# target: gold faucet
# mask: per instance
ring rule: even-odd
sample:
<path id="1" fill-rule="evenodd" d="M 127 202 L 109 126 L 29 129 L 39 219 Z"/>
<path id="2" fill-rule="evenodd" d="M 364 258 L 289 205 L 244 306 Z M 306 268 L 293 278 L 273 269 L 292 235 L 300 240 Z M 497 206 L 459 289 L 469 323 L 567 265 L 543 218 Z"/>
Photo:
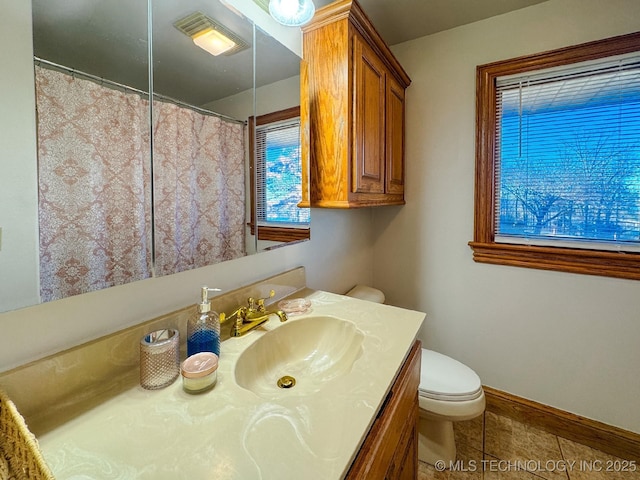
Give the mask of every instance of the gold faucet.
<path id="1" fill-rule="evenodd" d="M 274 311 L 267 311 L 264 304 L 266 298 L 260 298 L 256 299 L 249 297 L 247 306 L 241 306 L 228 316 L 223 313 L 220 314 L 220 324 L 235 318 L 231 330 L 230 336 L 234 337 L 238 337 L 243 335 L 263 324 L 269 320 L 270 316 L 275 314 L 279 317 L 281 322 L 287 321 L 287 316 L 285 312 L 280 310 Z M 272 289 L 268 298 L 274 297 L 275 293 Z"/>

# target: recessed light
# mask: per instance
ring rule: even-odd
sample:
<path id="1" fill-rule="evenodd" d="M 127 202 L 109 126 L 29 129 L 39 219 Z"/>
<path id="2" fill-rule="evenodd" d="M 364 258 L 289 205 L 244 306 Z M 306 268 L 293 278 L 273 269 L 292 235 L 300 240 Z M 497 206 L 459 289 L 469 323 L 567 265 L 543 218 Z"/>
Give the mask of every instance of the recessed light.
<path id="1" fill-rule="evenodd" d="M 192 39 L 195 44 L 212 55 L 217 56 L 230 50 L 236 46 L 235 42 L 213 28 L 209 28 L 193 35 Z"/>
<path id="2" fill-rule="evenodd" d="M 200 12 L 196 12 L 175 22 L 174 26 L 183 33 L 191 38 L 195 44 L 212 55 L 217 56 L 222 54 L 229 55 L 236 53 L 247 48 L 249 44 L 237 35 L 217 21 L 207 16 Z"/>

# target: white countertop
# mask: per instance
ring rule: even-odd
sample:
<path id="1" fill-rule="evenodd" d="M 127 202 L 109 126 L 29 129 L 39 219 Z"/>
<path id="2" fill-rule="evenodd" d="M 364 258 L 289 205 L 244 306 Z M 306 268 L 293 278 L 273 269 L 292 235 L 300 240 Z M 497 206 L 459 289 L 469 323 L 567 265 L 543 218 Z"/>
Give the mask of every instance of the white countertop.
<path id="1" fill-rule="evenodd" d="M 294 388 L 268 400 L 235 384 L 234 367 L 241 352 L 266 332 L 284 325 L 275 316 L 263 326 L 240 338 L 232 338 L 222 342 L 217 384 L 213 390 L 194 396 L 183 391 L 181 379 L 165 389 L 150 392 L 138 386 L 108 400 L 40 437 L 39 442 L 46 461 L 58 479 L 220 479 L 297 479 L 340 479 L 346 474 L 416 336 L 425 316 L 423 313 L 382 305 L 324 292 L 314 292 L 306 297 L 312 301 L 312 310 L 305 315 L 289 317 L 288 323 L 310 316 L 333 316 L 353 322 L 365 335 L 360 356 L 349 373 L 328 381 L 320 391 L 311 395 L 297 394 Z"/>

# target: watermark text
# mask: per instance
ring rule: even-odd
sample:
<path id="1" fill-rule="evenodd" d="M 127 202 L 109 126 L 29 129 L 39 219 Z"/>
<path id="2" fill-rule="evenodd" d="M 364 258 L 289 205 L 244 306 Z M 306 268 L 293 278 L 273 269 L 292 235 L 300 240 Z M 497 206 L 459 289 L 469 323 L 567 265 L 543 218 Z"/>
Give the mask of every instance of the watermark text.
<path id="1" fill-rule="evenodd" d="M 434 465 L 437 471 L 442 471 L 446 470 L 466 472 L 486 471 L 497 472 L 527 471 L 532 472 L 568 472 L 572 471 L 591 472 L 636 472 L 638 469 L 636 461 L 619 459 L 613 460 L 514 460 L 485 459 L 481 460 L 457 460 L 452 462 L 436 461 Z"/>

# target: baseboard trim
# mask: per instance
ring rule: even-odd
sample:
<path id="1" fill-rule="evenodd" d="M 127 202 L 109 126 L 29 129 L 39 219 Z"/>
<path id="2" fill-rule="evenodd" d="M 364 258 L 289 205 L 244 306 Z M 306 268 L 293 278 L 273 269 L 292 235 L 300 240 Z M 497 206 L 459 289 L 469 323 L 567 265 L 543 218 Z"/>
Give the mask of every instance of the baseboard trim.
<path id="1" fill-rule="evenodd" d="M 556 435 L 627 460 L 634 460 L 640 463 L 640 434 L 632 432 L 568 412 L 489 387 L 483 386 L 486 399 L 486 411 L 510 418 Z"/>

